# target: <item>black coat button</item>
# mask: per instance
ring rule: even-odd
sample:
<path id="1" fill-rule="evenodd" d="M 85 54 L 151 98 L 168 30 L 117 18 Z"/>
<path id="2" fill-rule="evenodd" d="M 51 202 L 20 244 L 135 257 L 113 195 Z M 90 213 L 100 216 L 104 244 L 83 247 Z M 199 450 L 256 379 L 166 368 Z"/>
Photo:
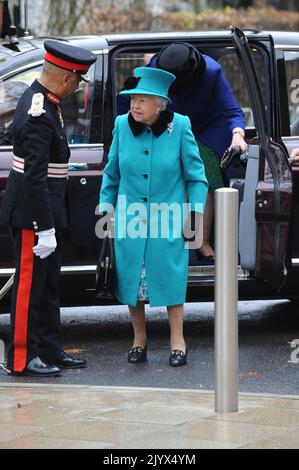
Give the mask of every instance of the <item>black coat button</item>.
<path id="1" fill-rule="evenodd" d="M 148 174 L 144 174 L 143 176 L 146 180 L 148 178 Z"/>
<path id="2" fill-rule="evenodd" d="M 144 202 L 147 202 L 148 200 L 147 196 L 146 198 L 145 196 L 143 199 Z"/>
<path id="3" fill-rule="evenodd" d="M 147 155 L 149 154 L 149 151 L 148 150 L 144 150 L 144 154 Z"/>

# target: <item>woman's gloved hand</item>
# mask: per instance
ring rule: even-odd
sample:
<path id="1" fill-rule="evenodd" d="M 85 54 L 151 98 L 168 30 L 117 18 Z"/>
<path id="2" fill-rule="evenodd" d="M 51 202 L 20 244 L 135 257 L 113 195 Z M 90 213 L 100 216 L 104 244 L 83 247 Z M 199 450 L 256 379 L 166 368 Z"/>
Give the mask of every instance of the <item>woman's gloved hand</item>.
<path id="1" fill-rule="evenodd" d="M 195 240 L 195 225 L 196 213 L 195 211 L 191 211 L 189 214 L 189 216 L 185 224 L 183 236 L 184 237 L 184 241 L 188 242 L 189 241 L 190 242 Z"/>
<path id="2" fill-rule="evenodd" d="M 33 251 L 36 256 L 38 256 L 42 259 L 44 259 L 50 255 L 54 252 L 57 246 L 57 243 L 55 235 L 55 230 L 56 229 L 52 228 L 47 230 L 37 232 L 38 240 L 38 244 L 33 247 Z"/>
<path id="3" fill-rule="evenodd" d="M 189 248 L 195 249 L 201 247 L 202 243 L 202 225 L 201 221 L 203 216 L 200 212 L 191 211 L 185 223 L 183 235 L 185 242 L 189 242 Z"/>
<path id="4" fill-rule="evenodd" d="M 107 211 L 104 211 L 100 213 L 100 220 L 106 218 L 107 214 Z M 104 231 L 107 231 L 108 227 L 107 220 L 106 220 L 102 227 Z"/>
<path id="5" fill-rule="evenodd" d="M 100 213 L 100 227 L 101 231 L 97 237 L 102 238 L 101 234 L 108 232 L 110 237 L 114 238 L 114 213 L 104 211 Z"/>

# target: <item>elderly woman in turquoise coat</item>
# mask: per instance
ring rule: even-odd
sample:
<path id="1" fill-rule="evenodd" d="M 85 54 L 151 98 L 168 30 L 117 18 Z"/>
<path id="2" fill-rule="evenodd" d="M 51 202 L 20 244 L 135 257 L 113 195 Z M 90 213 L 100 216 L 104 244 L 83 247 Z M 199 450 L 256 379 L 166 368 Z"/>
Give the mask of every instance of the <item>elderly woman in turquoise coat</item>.
<path id="1" fill-rule="evenodd" d="M 104 173 L 100 194 L 100 211 L 113 216 L 116 269 L 117 278 L 115 295 L 121 303 L 128 304 L 134 331 L 134 341 L 127 360 L 132 363 L 145 361 L 147 357 L 147 340 L 144 304 L 148 302 L 151 307 L 166 306 L 170 325 L 170 352 L 169 363 L 172 367 L 186 364 L 186 345 L 183 332 L 183 314 L 186 297 L 188 270 L 188 240 L 197 239 L 199 227 L 193 223 L 199 219 L 198 214 L 203 214 L 208 188 L 204 168 L 192 130 L 189 118 L 167 110 L 166 106 L 170 100 L 168 96 L 168 88 L 175 79 L 174 75 L 160 69 L 141 67 L 134 70 L 134 76 L 128 79 L 122 92 L 131 96 L 130 112 L 116 118 L 108 160 Z"/>

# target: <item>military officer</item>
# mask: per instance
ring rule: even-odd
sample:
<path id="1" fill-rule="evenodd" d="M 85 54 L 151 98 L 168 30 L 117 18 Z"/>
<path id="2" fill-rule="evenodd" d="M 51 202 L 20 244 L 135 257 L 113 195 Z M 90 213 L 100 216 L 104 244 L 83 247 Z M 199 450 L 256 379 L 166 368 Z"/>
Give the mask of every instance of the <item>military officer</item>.
<path id="1" fill-rule="evenodd" d="M 1 207 L 0 220 L 10 225 L 14 243 L 15 273 L 11 309 L 11 331 L 7 367 L 15 375 L 51 376 L 59 375 L 62 368 L 86 367 L 86 361 L 69 356 L 63 349 L 61 334 L 58 283 L 61 263 L 60 232 L 68 226 L 68 215 L 66 197 L 66 180 L 70 153 L 66 137 L 60 106 L 61 101 L 69 96 L 78 88 L 80 80 L 88 81 L 87 71 L 96 58 L 94 54 L 84 49 L 53 40 L 46 40 L 44 46 L 46 51 L 43 69 L 39 80 L 35 80 L 22 96 L 17 106 L 12 127 L 13 153 L 12 167 L 7 183 L 3 203 Z"/>

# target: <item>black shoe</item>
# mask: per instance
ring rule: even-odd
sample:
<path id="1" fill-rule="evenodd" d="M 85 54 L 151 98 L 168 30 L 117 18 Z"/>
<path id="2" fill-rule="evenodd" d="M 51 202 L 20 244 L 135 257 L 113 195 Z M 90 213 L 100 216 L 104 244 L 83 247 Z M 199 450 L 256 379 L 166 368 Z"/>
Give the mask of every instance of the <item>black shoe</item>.
<path id="1" fill-rule="evenodd" d="M 205 256 L 203 255 L 199 252 L 197 252 L 197 256 L 199 264 L 203 266 L 215 265 L 215 256 L 213 255 Z"/>
<path id="2" fill-rule="evenodd" d="M 53 361 L 55 366 L 56 366 L 62 369 L 68 369 L 83 368 L 87 367 L 87 361 L 85 360 L 73 358 L 73 357 L 63 351 L 60 359 L 58 360 Z"/>
<path id="3" fill-rule="evenodd" d="M 11 375 L 20 376 L 29 376 L 42 377 L 59 376 L 61 372 L 60 368 L 53 365 L 50 365 L 42 361 L 39 357 L 35 357 L 26 365 L 25 369 L 21 372 L 17 372 L 11 371 Z"/>
<path id="4" fill-rule="evenodd" d="M 175 349 L 176 350 L 172 350 L 169 359 L 169 365 L 172 366 L 181 366 L 186 364 L 187 362 L 187 350 L 185 354 L 183 351 Z"/>
<path id="5" fill-rule="evenodd" d="M 147 357 L 147 347 L 145 346 L 144 348 L 140 347 L 136 346 L 138 347 L 134 347 L 129 351 L 128 358 L 128 362 L 133 363 L 143 362 L 146 361 Z"/>

